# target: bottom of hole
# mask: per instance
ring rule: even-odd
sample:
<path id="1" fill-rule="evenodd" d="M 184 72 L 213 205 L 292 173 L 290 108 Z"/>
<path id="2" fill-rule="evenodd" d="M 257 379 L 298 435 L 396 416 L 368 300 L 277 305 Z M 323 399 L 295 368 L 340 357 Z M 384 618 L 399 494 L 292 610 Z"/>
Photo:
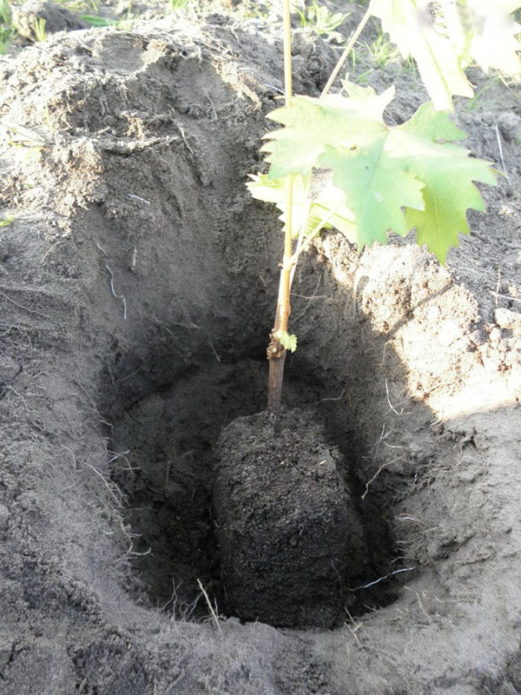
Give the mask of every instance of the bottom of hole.
<path id="1" fill-rule="evenodd" d="M 178 380 L 172 389 L 151 395 L 132 406 L 114 426 L 112 446 L 115 451 L 130 450 L 128 458 L 114 461 L 113 478 L 127 494 L 128 506 L 126 520 L 134 533 L 132 592 L 136 599 L 173 614 L 178 619 L 195 620 L 207 618 L 210 612 L 265 622 L 278 626 L 331 628 L 348 617 L 393 602 L 396 594 L 390 562 L 394 554 L 386 525 L 374 509 L 359 510 L 347 483 L 346 453 L 333 446 L 310 408 L 323 396 L 319 388 L 288 381 L 285 392 L 286 410 L 278 437 L 272 437 L 264 414 L 246 418 L 264 407 L 266 363 L 246 359 L 234 365 L 211 363 L 196 373 Z M 241 549 L 232 539 L 242 535 L 245 540 Z M 388 574 L 388 580 L 371 583 L 374 579 Z M 223 429 L 220 452 L 216 445 Z M 212 502 L 214 479 L 216 493 Z"/>

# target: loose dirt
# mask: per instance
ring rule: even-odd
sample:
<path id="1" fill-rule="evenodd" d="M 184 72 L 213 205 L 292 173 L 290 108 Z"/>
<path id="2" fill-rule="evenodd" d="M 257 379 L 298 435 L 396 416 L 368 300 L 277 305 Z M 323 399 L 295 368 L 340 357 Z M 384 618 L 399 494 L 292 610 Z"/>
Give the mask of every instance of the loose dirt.
<path id="1" fill-rule="evenodd" d="M 235 419 L 262 411 L 265 397 L 265 345 L 272 320 L 280 237 L 275 212 L 251 200 L 243 187 L 248 174 L 261 166 L 257 152 L 267 112 L 276 106 L 281 84 L 280 41 L 265 21 L 240 22 L 216 13 L 203 20 L 170 17 L 129 30 L 103 29 L 62 34 L 2 59 L 0 198 L 8 225 L 0 228 L 0 429 L 0 691 L 7 695 L 50 694 L 134 695 L 172 693 L 335 695 L 521 693 L 521 527 L 520 523 L 521 247 L 520 89 L 477 74 L 478 99 L 459 105 L 457 120 L 469 133 L 468 147 L 505 173 L 496 189 L 484 190 L 489 212 L 470 215 L 474 236 L 464 239 L 443 268 L 408 239 L 358 252 L 334 232 L 323 236 L 296 275 L 292 317 L 300 348 L 289 361 L 285 405 L 308 412 L 334 456 L 364 531 L 367 554 L 345 586 L 344 618 L 332 629 L 290 629 L 238 618 L 226 596 L 212 497 L 220 432 Z M 295 91 L 317 95 L 336 56 L 333 46 L 302 30 L 295 42 Z M 399 97 L 388 110 L 391 122 L 405 119 L 424 96 L 407 67 L 392 62 L 368 77 L 377 89 L 396 81 Z"/>

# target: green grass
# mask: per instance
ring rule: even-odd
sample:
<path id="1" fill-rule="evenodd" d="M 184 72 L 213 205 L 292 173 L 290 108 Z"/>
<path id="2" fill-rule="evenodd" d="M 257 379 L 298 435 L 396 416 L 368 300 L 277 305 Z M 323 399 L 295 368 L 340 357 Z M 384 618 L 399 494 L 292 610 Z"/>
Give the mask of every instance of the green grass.
<path id="1" fill-rule="evenodd" d="M 177 11 L 186 8 L 190 1 L 191 0 L 169 0 L 170 7 L 172 11 Z"/>
<path id="2" fill-rule="evenodd" d="M 34 34 L 35 41 L 39 42 L 43 42 L 47 39 L 46 26 L 46 20 L 42 18 L 35 18 L 32 24 L 32 30 Z"/>
<path id="3" fill-rule="evenodd" d="M 378 68 L 383 68 L 389 63 L 398 60 L 400 56 L 398 49 L 392 44 L 384 33 L 379 33 L 376 39 L 370 44 L 366 43 L 366 46 L 374 66 Z"/>
<path id="4" fill-rule="evenodd" d="M 465 111 L 471 112 L 476 110 L 480 107 L 484 97 L 492 88 L 502 81 L 501 76 L 495 75 L 487 80 L 483 86 L 476 90 L 473 97 L 467 100 L 464 106 Z"/>
<path id="5" fill-rule="evenodd" d="M 308 4 L 304 0 L 295 5 L 295 11 L 299 19 L 300 26 L 304 28 L 309 28 L 319 35 L 328 36 L 334 34 L 336 30 L 344 21 L 348 17 L 350 13 L 338 13 L 330 12 L 326 6 L 319 4 L 318 0 L 313 0 Z"/>
<path id="6" fill-rule="evenodd" d="M 116 25 L 116 21 L 104 17 L 93 15 L 80 15 L 81 19 L 87 24 L 92 27 L 99 28 Z"/>
<path id="7" fill-rule="evenodd" d="M 16 33 L 12 22 L 12 15 L 10 5 L 8 0 L 0 0 L 0 53 L 5 54 L 9 48 L 13 35 Z"/>

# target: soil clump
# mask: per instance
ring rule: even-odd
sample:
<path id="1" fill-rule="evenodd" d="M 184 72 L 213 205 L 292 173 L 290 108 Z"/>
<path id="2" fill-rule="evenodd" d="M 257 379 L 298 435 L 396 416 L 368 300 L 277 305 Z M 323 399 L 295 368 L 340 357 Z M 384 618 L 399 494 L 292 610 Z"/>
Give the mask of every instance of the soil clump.
<path id="1" fill-rule="evenodd" d="M 350 492 L 341 476 L 341 452 L 327 444 L 323 431 L 310 414 L 296 409 L 282 413 L 276 425 L 267 412 L 233 421 L 220 435 L 213 501 L 216 511 L 217 533 L 225 593 L 232 614 L 246 620 L 260 620 L 276 626 L 303 628 L 308 627 L 331 628 L 345 617 L 345 609 L 351 602 L 346 597 L 349 580 L 364 575 L 367 554 L 362 526 Z"/>

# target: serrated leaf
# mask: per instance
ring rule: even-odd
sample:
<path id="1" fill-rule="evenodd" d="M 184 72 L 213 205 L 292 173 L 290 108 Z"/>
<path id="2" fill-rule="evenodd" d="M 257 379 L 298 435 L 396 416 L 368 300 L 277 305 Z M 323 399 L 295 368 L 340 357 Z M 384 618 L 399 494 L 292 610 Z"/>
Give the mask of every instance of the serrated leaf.
<path id="1" fill-rule="evenodd" d="M 422 104 L 408 121 L 395 129 L 395 132 L 404 132 L 415 133 L 420 137 L 434 142 L 443 141 L 447 142 L 464 139 L 467 135 L 464 131 L 457 127 L 445 111 L 439 111 L 434 108 L 432 102 L 427 102 Z"/>
<path id="2" fill-rule="evenodd" d="M 314 108 L 312 142 L 307 144 L 306 178 L 314 167 L 330 169 L 332 181 L 324 190 L 309 198 L 297 196 L 295 200 L 302 207 L 299 227 L 309 233 L 311 228 L 302 226 L 319 220 L 324 227 L 330 223 L 339 228 L 337 213 L 343 217 L 346 236 L 352 241 L 355 237 L 359 246 L 385 240 L 389 229 L 404 236 L 412 227 L 416 227 L 418 242 L 426 245 L 443 263 L 450 247 L 458 244 L 458 233 L 468 233 L 467 209 L 485 209 L 481 196 L 473 181 L 495 184 L 495 175 L 489 162 L 469 157 L 467 150 L 453 143 L 465 135 L 450 119 L 447 113 L 437 111 L 431 103 L 422 105 L 409 121 L 399 126 L 389 127 L 384 123 L 381 111 L 374 110 L 374 92 L 359 91 L 352 97 L 338 97 L 334 106 L 308 101 Z M 271 144 L 272 170 L 279 158 L 286 157 L 285 168 L 276 169 L 290 172 L 301 167 L 302 160 L 297 148 L 306 133 L 306 125 L 293 120 L 296 112 L 289 107 L 283 119 L 292 125 L 279 132 Z M 366 126 L 360 141 L 349 130 L 350 121 L 339 119 L 339 112 L 356 111 L 358 122 L 364 110 L 363 100 L 368 99 L 370 113 L 381 120 L 366 120 Z M 272 179 L 273 171 L 264 180 L 274 187 L 258 196 L 272 200 L 284 211 L 283 179 Z M 341 208 L 337 208 L 339 193 L 344 197 Z M 314 133 L 321 133 L 320 144 L 315 143 Z M 343 109 L 341 98 L 347 103 Z"/>
<path id="3" fill-rule="evenodd" d="M 408 230 L 403 212 L 403 206 L 421 209 L 425 206 L 422 194 L 423 182 L 407 171 L 400 159 L 389 155 L 386 151 L 386 143 L 389 133 L 374 139 L 372 143 L 353 152 L 342 148 L 327 148 L 325 154 L 319 160 L 320 165 L 329 168 L 333 171 L 333 183 L 344 192 L 347 202 L 354 212 L 357 220 L 357 239 L 360 246 L 369 245 L 376 241 L 385 242 L 389 229 L 405 236 Z"/>
<path id="4" fill-rule="evenodd" d="M 466 216 L 468 209 L 485 210 L 485 204 L 479 191 L 473 182 L 477 181 L 495 185 L 496 178 L 489 162 L 469 157 L 466 148 L 438 141 L 442 139 L 450 140 L 454 133 L 454 127 L 447 114 L 436 113 L 431 104 L 423 104 L 420 115 L 395 128 L 387 143 L 390 154 L 400 158 L 405 167 L 424 184 L 423 194 L 425 205 L 423 210 L 407 208 L 405 214 L 407 227 L 416 227 L 417 243 L 424 244 L 444 264 L 449 248 L 459 245 L 458 234 L 469 234 L 469 228 Z M 429 126 L 429 113 L 436 121 L 436 128 Z"/>
<path id="5" fill-rule="evenodd" d="M 432 4 L 429 0 L 372 0 L 371 5 L 372 14 L 380 18 L 384 32 L 388 33 L 391 39 L 398 47 L 404 58 L 413 57 L 416 61 L 423 82 L 436 108 L 440 110 L 452 110 L 452 95 L 473 96 L 473 90 L 463 71 L 459 55 L 450 39 L 442 34 L 436 26 L 431 12 Z"/>
<path id="6" fill-rule="evenodd" d="M 290 334 L 286 331 L 278 330 L 273 333 L 273 335 L 280 343 L 285 349 L 291 352 L 295 352 L 297 348 L 297 336 L 294 334 Z"/>
<path id="7" fill-rule="evenodd" d="M 394 93 L 392 88 L 378 96 L 369 87 L 365 97 L 346 98 L 339 95 L 329 95 L 320 99 L 302 96 L 293 97 L 289 106 L 282 107 L 270 113 L 268 117 L 286 127 L 267 134 L 269 141 L 261 150 L 270 153 L 266 160 L 272 164 L 268 176 L 273 179 L 282 178 L 290 174 L 308 175 L 327 145 L 336 145 L 345 147 L 358 146 L 373 138 L 375 134 L 385 129 L 382 119 L 383 111 L 392 98 Z"/>
<path id="8" fill-rule="evenodd" d="M 515 75 L 521 73 L 521 62 L 517 52 L 521 47 L 517 36 L 521 31 L 521 26 L 515 22 L 510 13 L 521 6 L 520 0 L 439 0 L 435 3 L 428 0 L 371 0 L 371 13 L 381 19 L 383 29 L 398 47 L 404 58 L 411 56 L 416 60 L 422 80 L 436 108 L 442 110 L 452 110 L 452 95 L 473 96 L 473 89 L 464 72 L 464 68 L 474 60 L 485 71 L 495 68 L 509 75 Z"/>

